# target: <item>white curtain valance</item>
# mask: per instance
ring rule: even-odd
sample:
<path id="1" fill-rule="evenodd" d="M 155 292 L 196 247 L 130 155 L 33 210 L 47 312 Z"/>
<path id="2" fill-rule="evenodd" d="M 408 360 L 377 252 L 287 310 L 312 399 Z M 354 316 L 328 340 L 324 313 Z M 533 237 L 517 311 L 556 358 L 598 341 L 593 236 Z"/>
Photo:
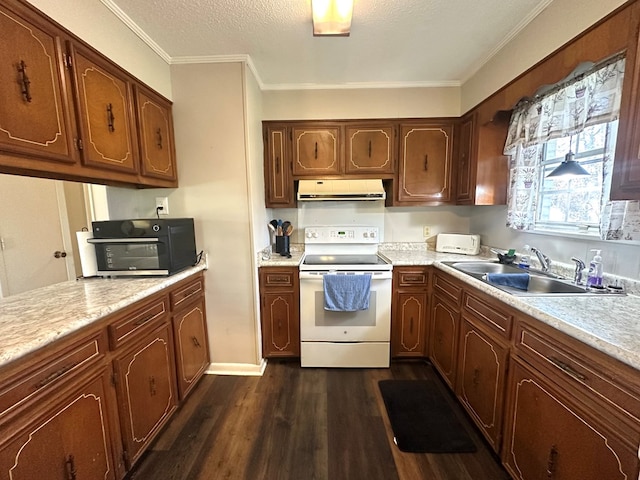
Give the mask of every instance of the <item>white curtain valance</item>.
<path id="1" fill-rule="evenodd" d="M 617 119 L 620 106 L 625 60 L 623 56 L 616 56 L 578 78 L 532 100 L 524 102 L 513 111 L 504 150 L 505 154 L 512 156 L 518 146 L 525 148 L 576 133 L 589 126 Z"/>

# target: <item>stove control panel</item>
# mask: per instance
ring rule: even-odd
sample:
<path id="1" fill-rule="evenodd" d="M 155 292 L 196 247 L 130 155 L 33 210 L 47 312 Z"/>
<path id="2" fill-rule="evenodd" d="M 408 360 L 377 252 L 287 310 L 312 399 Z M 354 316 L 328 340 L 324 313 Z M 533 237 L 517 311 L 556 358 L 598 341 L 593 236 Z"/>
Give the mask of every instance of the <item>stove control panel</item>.
<path id="1" fill-rule="evenodd" d="M 309 227 L 305 228 L 305 244 L 311 244 L 315 243 L 322 244 L 375 244 L 379 243 L 379 231 L 378 227 L 359 226 L 331 227 Z"/>

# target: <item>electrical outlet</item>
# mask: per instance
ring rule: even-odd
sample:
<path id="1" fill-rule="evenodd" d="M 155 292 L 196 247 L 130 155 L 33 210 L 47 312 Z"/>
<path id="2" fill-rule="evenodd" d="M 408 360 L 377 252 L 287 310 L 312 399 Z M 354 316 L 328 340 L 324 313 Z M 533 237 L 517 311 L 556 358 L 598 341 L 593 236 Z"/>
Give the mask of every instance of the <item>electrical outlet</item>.
<path id="1" fill-rule="evenodd" d="M 423 234 L 424 238 L 427 238 L 431 236 L 431 227 L 429 226 L 423 226 Z"/>
<path id="2" fill-rule="evenodd" d="M 168 197 L 156 197 L 156 210 L 158 214 L 167 215 L 169 215 L 169 212 Z"/>

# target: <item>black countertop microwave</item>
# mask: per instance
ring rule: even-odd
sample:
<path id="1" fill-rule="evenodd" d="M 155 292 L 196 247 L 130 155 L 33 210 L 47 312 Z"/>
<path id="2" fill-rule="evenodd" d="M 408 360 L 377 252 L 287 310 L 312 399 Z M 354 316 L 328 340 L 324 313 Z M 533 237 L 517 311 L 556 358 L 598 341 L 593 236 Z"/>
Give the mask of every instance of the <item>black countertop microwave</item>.
<path id="1" fill-rule="evenodd" d="M 160 219 L 115 220 L 92 222 L 93 236 L 88 242 L 94 244 L 96 252 L 97 274 L 105 276 L 117 276 L 170 275 L 195 264 L 197 257 L 195 243 L 194 223 L 192 218 L 170 218 Z"/>

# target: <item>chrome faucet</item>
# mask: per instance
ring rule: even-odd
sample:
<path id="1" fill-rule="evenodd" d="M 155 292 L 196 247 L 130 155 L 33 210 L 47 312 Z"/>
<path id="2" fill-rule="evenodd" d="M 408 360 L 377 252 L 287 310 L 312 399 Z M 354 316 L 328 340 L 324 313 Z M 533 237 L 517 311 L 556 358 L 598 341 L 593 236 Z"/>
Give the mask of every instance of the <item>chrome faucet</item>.
<path id="1" fill-rule="evenodd" d="M 574 283 L 577 285 L 581 285 L 583 282 L 583 272 L 586 266 L 584 261 L 575 257 L 571 257 L 571 260 L 575 262 Z"/>
<path id="2" fill-rule="evenodd" d="M 530 246 L 530 251 L 534 253 L 535 253 L 541 265 L 541 271 L 544 272 L 548 272 L 550 268 L 551 263 L 551 259 L 540 251 L 540 250 L 535 247 Z"/>

